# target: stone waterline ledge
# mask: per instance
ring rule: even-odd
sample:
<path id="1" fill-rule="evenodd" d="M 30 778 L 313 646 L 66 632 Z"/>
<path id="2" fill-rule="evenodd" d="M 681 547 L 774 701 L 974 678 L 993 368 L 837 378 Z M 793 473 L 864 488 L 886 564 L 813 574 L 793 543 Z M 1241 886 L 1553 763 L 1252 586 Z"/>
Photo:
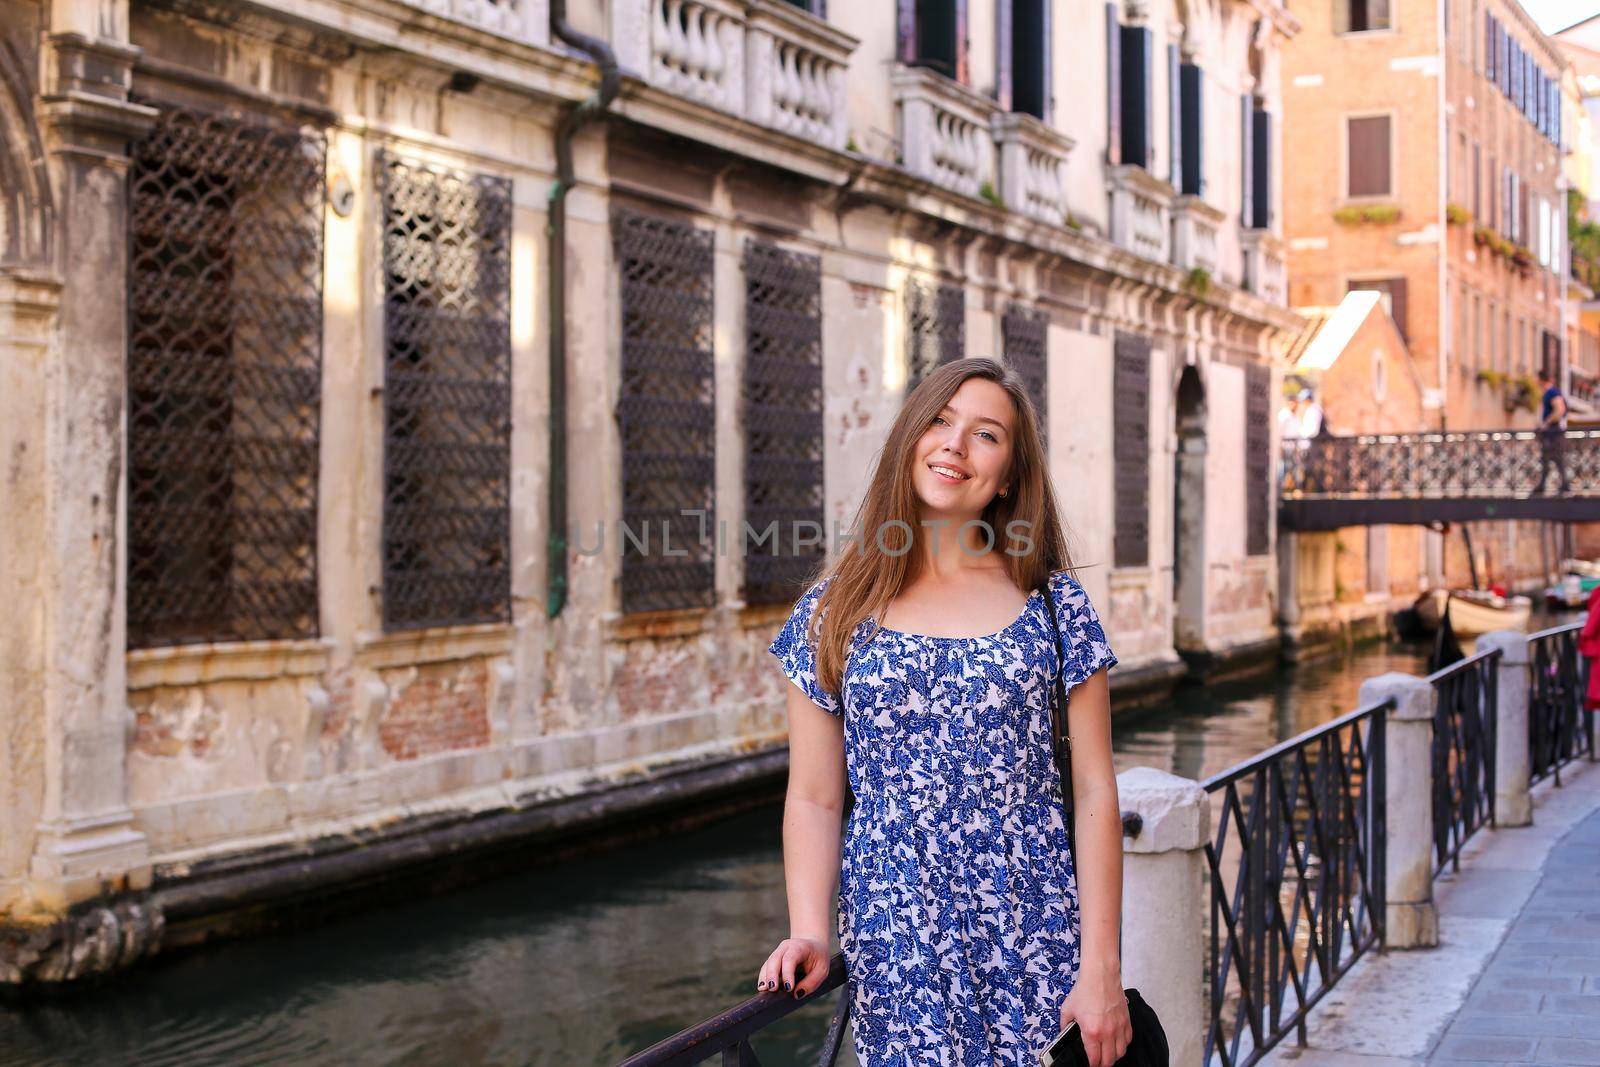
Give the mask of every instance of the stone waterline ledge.
<path id="1" fill-rule="evenodd" d="M 701 744 L 653 762 L 627 758 L 592 770 L 461 791 L 423 802 L 399 803 L 349 819 L 324 822 L 254 839 L 224 852 L 202 849 L 156 857 L 148 886 L 108 885 L 100 895 L 72 906 L 64 915 L 0 916 L 0 995 L 69 991 L 159 955 L 181 952 L 209 942 L 302 926 L 380 902 L 450 889 L 498 874 L 651 835 L 679 830 L 781 797 L 789 761 L 783 734 Z M 1159 660 L 1115 670 L 1111 686 L 1122 710 L 1131 710 L 1164 696 L 1185 672 L 1181 661 Z M 328 782 L 287 783 L 274 801 L 292 810 L 310 802 L 293 794 L 326 789 Z M 212 807 L 269 802 L 243 793 L 189 804 Z M 380 770 L 339 786 L 357 792 L 382 788 Z"/>

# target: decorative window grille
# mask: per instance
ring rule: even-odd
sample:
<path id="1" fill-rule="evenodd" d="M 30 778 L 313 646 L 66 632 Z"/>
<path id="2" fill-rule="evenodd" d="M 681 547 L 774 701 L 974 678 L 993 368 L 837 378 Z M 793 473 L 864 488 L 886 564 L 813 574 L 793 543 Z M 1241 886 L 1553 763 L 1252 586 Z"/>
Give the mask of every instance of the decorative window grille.
<path id="1" fill-rule="evenodd" d="M 1246 461 L 1246 551 L 1248 555 L 1262 555 L 1269 551 L 1269 508 L 1272 502 L 1272 492 L 1269 480 L 1271 465 L 1271 372 L 1269 367 L 1253 364 L 1246 367 L 1245 441 Z"/>
<path id="2" fill-rule="evenodd" d="M 129 176 L 127 411 L 128 466 L 127 643 L 132 648 L 220 641 L 304 638 L 317 634 L 316 530 L 322 318 L 322 239 L 325 145 L 322 133 L 159 104 L 160 115 L 152 129 L 132 146 Z"/>
<path id="3" fill-rule="evenodd" d="M 933 284 L 910 279 L 905 288 L 908 379 L 906 390 L 907 394 L 937 365 L 964 357 L 965 306 L 963 289 L 960 285 L 948 283 Z"/>
<path id="4" fill-rule="evenodd" d="M 619 209 L 613 218 L 613 237 L 622 290 L 622 381 L 617 409 L 623 456 L 622 604 L 624 613 L 713 606 L 715 540 L 710 534 L 714 510 L 713 233 L 684 223 Z"/>
<path id="5" fill-rule="evenodd" d="M 499 177 L 457 173 L 383 153 L 377 159 L 383 217 L 385 361 L 384 401 L 383 610 L 388 630 L 510 620 L 509 517 L 511 394 L 509 263 L 511 182 Z"/>
<path id="6" fill-rule="evenodd" d="M 803 532 L 808 540 L 824 531 L 824 447 L 820 257 L 781 250 L 767 243 L 751 240 L 745 246 L 746 304 L 746 356 L 743 383 L 743 412 L 745 447 L 745 522 L 753 533 L 745 547 L 744 601 L 751 604 L 792 602 L 803 590 L 801 585 L 824 556 L 825 543 L 801 547 L 795 544 Z"/>
<path id="7" fill-rule="evenodd" d="M 1143 566 L 1149 563 L 1149 419 L 1150 341 L 1143 336 L 1118 331 L 1114 343 L 1114 424 L 1115 458 L 1114 463 L 1115 505 L 1114 558 L 1115 566 Z"/>
<path id="8" fill-rule="evenodd" d="M 1045 312 L 1014 303 L 1009 305 L 1002 319 L 1003 346 L 1006 361 L 1027 383 L 1028 391 L 1039 417 L 1041 432 L 1047 436 L 1049 422 L 1047 404 L 1047 335 L 1048 317 Z"/>

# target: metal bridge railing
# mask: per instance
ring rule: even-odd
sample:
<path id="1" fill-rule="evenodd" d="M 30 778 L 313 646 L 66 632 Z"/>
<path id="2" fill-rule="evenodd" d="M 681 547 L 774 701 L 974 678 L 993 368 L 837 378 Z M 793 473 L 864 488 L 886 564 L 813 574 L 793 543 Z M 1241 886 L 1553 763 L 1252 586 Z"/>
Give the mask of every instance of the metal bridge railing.
<path id="1" fill-rule="evenodd" d="M 799 1009 L 808 1006 L 834 989 L 841 990 L 817 1063 L 819 1067 L 832 1067 L 836 1063 L 846 1030 L 850 996 L 844 959 L 840 952 L 831 957 L 828 975 L 813 993 L 800 1001 L 784 991 L 759 993 L 723 1012 L 659 1042 L 623 1061 L 620 1067 L 689 1067 L 720 1055 L 722 1064 L 734 1067 L 760 1067 L 760 1062 L 750 1041 L 751 1037 Z"/>
<path id="2" fill-rule="evenodd" d="M 1498 669 L 1503 650 L 1495 647 L 1446 667 L 1426 678 L 1436 693 L 1431 757 L 1432 813 L 1434 848 L 1433 872 L 1436 877 L 1448 867 L 1458 872 L 1460 851 L 1464 843 L 1484 825 L 1493 825 L 1496 765 Z"/>
<path id="3" fill-rule="evenodd" d="M 1525 496 L 1539 484 L 1542 463 L 1548 466 L 1546 489 L 1553 494 L 1561 486 L 1556 459 L 1566 468 L 1569 495 L 1600 495 L 1600 430 L 1577 430 L 1546 436 L 1532 430 L 1484 430 L 1335 436 L 1285 442 L 1280 490 L 1282 499 L 1351 498 L 1448 498 Z"/>
<path id="4" fill-rule="evenodd" d="M 1579 756 L 1596 757 L 1594 712 L 1584 707 L 1589 671 L 1588 661 L 1577 653 L 1577 642 L 1583 623 L 1578 622 L 1541 631 L 1529 636 L 1530 685 L 1528 710 L 1530 783 L 1552 775 L 1559 786 L 1561 768 Z"/>
<path id="5" fill-rule="evenodd" d="M 1306 1014 L 1359 956 L 1383 940 L 1385 865 L 1385 721 L 1395 702 L 1388 700 L 1362 708 L 1280 744 L 1201 784 L 1221 804 L 1214 837 L 1204 848 L 1211 894 L 1207 962 L 1208 1010 L 1204 1063 L 1238 1067 L 1251 1065 L 1294 1029 L 1303 1043 Z"/>

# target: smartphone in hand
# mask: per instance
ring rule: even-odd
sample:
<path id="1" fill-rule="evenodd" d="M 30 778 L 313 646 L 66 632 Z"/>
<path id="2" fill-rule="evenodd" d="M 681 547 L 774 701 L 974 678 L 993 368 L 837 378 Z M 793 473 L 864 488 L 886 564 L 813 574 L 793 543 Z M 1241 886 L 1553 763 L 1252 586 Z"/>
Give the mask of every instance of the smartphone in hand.
<path id="1" fill-rule="evenodd" d="M 1041 1055 L 1041 1067 L 1089 1067 L 1089 1061 L 1075 1020 L 1065 1028 Z"/>

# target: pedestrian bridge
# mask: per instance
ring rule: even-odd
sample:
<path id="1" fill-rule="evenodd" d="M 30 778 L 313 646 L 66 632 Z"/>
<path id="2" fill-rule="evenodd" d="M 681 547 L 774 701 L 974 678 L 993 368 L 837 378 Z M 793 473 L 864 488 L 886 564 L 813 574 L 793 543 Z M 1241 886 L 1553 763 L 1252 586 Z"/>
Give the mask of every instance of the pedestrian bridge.
<path id="1" fill-rule="evenodd" d="M 1280 484 L 1279 525 L 1282 530 L 1312 531 L 1359 525 L 1410 524 L 1506 519 L 1540 519 L 1565 522 L 1600 521 L 1600 430 L 1575 430 L 1547 438 L 1533 430 L 1481 430 L 1332 436 L 1286 442 Z M 1543 461 L 1548 468 L 1545 494 L 1536 495 Z M 1564 465 L 1569 488 L 1562 494 L 1558 464 Z"/>

